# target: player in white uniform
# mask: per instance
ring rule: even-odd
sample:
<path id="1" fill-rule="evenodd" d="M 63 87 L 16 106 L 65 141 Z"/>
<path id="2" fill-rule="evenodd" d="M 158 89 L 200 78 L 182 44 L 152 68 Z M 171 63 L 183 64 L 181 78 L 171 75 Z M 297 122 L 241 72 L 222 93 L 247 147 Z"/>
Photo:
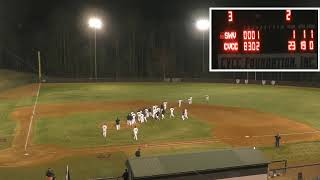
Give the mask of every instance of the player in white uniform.
<path id="1" fill-rule="evenodd" d="M 149 115 L 149 110 L 147 108 L 143 111 L 145 111 L 145 117 L 146 119 L 149 118 L 150 114 Z"/>
<path id="2" fill-rule="evenodd" d="M 169 102 L 163 102 L 163 107 L 165 111 L 167 108 L 167 103 Z"/>
<path id="3" fill-rule="evenodd" d="M 142 114 L 144 113 L 140 113 L 140 122 L 143 123 L 144 123 L 145 119 L 144 115 Z"/>
<path id="4" fill-rule="evenodd" d="M 175 117 L 174 114 L 174 108 L 172 106 L 170 109 L 170 118 L 174 118 Z"/>
<path id="5" fill-rule="evenodd" d="M 138 136 L 138 131 L 139 131 L 137 127 L 135 125 L 135 128 L 133 130 L 134 140 L 138 141 L 136 140 L 138 140 L 137 134 Z"/>
<path id="6" fill-rule="evenodd" d="M 163 109 L 160 110 L 161 115 L 161 119 L 164 119 L 165 117 L 165 110 Z"/>
<path id="7" fill-rule="evenodd" d="M 180 108 L 181 107 L 182 101 L 183 100 L 178 100 L 178 104 Z"/>
<path id="8" fill-rule="evenodd" d="M 152 109 L 152 117 L 155 118 L 156 114 L 157 106 L 153 106 Z"/>
<path id="9" fill-rule="evenodd" d="M 188 119 L 188 112 L 186 108 L 184 111 L 184 115 L 185 119 Z"/>
<path id="10" fill-rule="evenodd" d="M 107 135 L 107 124 L 103 124 L 102 127 L 102 134 L 105 139 Z"/>
<path id="11" fill-rule="evenodd" d="M 209 95 L 205 95 L 205 99 L 208 104 L 209 102 Z"/>
<path id="12" fill-rule="evenodd" d="M 141 123 L 141 112 L 139 110 L 137 113 L 137 121 Z"/>
<path id="13" fill-rule="evenodd" d="M 192 98 L 191 96 L 188 100 L 188 104 L 192 104 Z"/>
<path id="14" fill-rule="evenodd" d="M 155 118 L 158 120 L 160 120 L 160 116 L 159 118 L 160 114 L 160 108 L 157 108 L 155 111 Z"/>
<path id="15" fill-rule="evenodd" d="M 183 111 L 181 117 L 184 122 L 185 119 L 184 112 Z"/>
<path id="16" fill-rule="evenodd" d="M 136 114 L 132 112 L 132 125 L 136 123 Z"/>

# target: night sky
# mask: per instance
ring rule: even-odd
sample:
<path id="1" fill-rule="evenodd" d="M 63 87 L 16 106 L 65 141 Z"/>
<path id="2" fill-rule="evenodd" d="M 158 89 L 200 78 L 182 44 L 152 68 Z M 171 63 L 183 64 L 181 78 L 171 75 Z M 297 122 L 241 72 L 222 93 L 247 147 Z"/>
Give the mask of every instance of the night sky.
<path id="1" fill-rule="evenodd" d="M 261 1 L 253 0 L 137 0 L 0 0 L 0 67 L 31 71 L 37 67 L 34 63 L 36 49 L 42 51 L 44 71 L 48 74 L 66 74 L 71 76 L 92 75 L 92 34 L 87 25 L 88 16 L 97 15 L 103 19 L 104 27 L 98 35 L 98 57 L 101 76 L 107 76 L 119 72 L 129 72 L 141 76 L 154 76 L 164 73 L 173 73 L 194 75 L 198 73 L 201 68 L 199 64 L 195 59 L 201 57 L 202 35 L 195 29 L 194 24 L 199 17 L 208 17 L 208 8 L 218 6 L 243 6 L 247 7 L 266 6 L 309 6 L 313 7 L 320 6 L 320 1 L 302 0 L 265 0 Z M 174 67 L 170 70 L 160 66 L 164 63 L 174 63 L 167 66 Z M 128 67 L 123 67 L 128 63 Z"/>

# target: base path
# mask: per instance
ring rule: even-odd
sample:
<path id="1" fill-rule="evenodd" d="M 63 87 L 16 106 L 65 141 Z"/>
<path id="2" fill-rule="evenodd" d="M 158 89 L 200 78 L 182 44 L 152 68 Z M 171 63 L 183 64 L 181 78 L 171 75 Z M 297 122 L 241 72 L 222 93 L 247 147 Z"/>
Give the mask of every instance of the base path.
<path id="1" fill-rule="evenodd" d="M 24 156 L 23 146 L 24 142 L 19 139 L 25 140 L 25 135 L 29 125 L 33 107 L 20 108 L 11 114 L 12 118 L 19 122 L 19 127 L 11 148 L 0 151 L 0 166 L 24 166 L 46 162 L 59 159 L 68 156 L 97 153 L 102 152 L 114 152 L 118 151 L 133 152 L 137 147 L 148 148 L 160 148 L 181 146 L 185 147 L 204 144 L 203 145 L 218 143 L 225 143 L 235 147 L 249 147 L 265 145 L 273 145 L 274 141 L 274 134 L 279 133 L 284 134 L 282 140 L 284 143 L 320 140 L 319 132 L 315 129 L 304 124 L 271 114 L 259 112 L 249 109 L 226 107 L 202 104 L 192 104 L 176 110 L 176 113 L 186 107 L 189 111 L 190 116 L 195 117 L 200 120 L 212 123 L 213 127 L 211 138 L 196 140 L 162 143 L 116 146 L 111 146 L 91 148 L 72 149 L 60 147 L 53 145 L 32 145 L 32 132 L 30 138 L 30 144 L 28 150 L 29 156 Z M 115 102 L 88 102 L 74 103 L 52 104 L 38 104 L 34 125 L 39 117 L 47 117 L 51 116 L 62 117 L 71 113 L 82 112 L 114 112 L 128 110 L 135 110 L 138 108 L 146 107 L 158 103 L 145 101 L 131 101 L 129 102 L 121 101 Z"/>

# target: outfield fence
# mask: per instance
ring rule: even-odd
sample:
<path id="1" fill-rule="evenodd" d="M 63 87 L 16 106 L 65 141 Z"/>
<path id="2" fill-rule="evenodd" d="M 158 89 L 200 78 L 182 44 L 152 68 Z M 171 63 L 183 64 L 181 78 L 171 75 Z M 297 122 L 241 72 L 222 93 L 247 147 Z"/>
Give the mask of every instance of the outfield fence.
<path id="1" fill-rule="evenodd" d="M 210 83 L 218 83 L 239 84 L 245 84 L 246 79 L 241 78 L 229 79 L 207 78 L 175 78 L 140 78 L 132 77 L 110 78 L 111 77 L 103 78 L 71 78 L 51 77 L 45 77 L 42 82 L 45 83 L 84 83 L 107 82 L 165 82 L 169 83 L 182 82 L 192 82 L 197 83 L 195 82 Z M 311 87 L 320 87 L 320 82 L 316 81 L 279 81 L 271 79 L 255 80 L 250 79 L 249 81 L 248 79 L 248 84 L 253 84 L 262 85 L 264 80 L 266 86 L 267 85 L 272 85 L 272 81 L 276 82 L 274 83 L 275 86 L 279 85 L 284 86 L 288 86 Z M 239 82 L 236 81 L 239 80 Z"/>

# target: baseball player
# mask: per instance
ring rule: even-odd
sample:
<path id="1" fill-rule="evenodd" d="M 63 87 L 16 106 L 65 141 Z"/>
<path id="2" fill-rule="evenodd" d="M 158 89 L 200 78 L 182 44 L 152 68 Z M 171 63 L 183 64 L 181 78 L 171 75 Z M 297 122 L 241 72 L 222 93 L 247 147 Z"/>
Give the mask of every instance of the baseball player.
<path id="1" fill-rule="evenodd" d="M 153 113 L 152 114 L 152 109 L 150 108 L 148 109 L 149 113 L 149 117 L 152 117 Z"/>
<path id="2" fill-rule="evenodd" d="M 144 110 L 144 114 L 145 118 L 149 118 L 150 114 L 149 115 L 149 110 L 147 108 Z"/>
<path id="3" fill-rule="evenodd" d="M 167 108 L 167 103 L 169 102 L 163 102 L 163 109 L 166 110 Z"/>
<path id="4" fill-rule="evenodd" d="M 139 111 L 135 114 L 137 114 L 137 118 L 138 122 L 142 123 L 141 122 L 141 112 Z"/>
<path id="5" fill-rule="evenodd" d="M 209 102 L 209 95 L 205 95 L 205 99 L 208 104 Z"/>
<path id="6" fill-rule="evenodd" d="M 165 109 L 161 109 L 161 119 L 164 119 L 165 117 Z"/>
<path id="7" fill-rule="evenodd" d="M 163 103 L 160 105 L 160 109 L 164 109 L 164 104 Z"/>
<path id="8" fill-rule="evenodd" d="M 172 106 L 170 109 L 170 118 L 174 118 L 175 117 L 174 114 L 174 108 Z"/>
<path id="9" fill-rule="evenodd" d="M 155 116 L 157 120 L 160 120 L 160 110 L 158 110 L 157 109 L 156 114 Z"/>
<path id="10" fill-rule="evenodd" d="M 184 122 L 185 119 L 184 112 L 183 111 L 181 117 Z"/>
<path id="11" fill-rule="evenodd" d="M 183 100 L 178 100 L 178 104 L 180 108 L 181 107 L 182 101 Z"/>
<path id="12" fill-rule="evenodd" d="M 132 117 L 132 125 L 136 123 L 136 119 L 134 118 L 136 118 L 136 114 L 133 112 L 131 113 Z"/>
<path id="13" fill-rule="evenodd" d="M 102 127 L 102 134 L 105 139 L 107 135 L 107 124 L 103 124 Z"/>
<path id="14" fill-rule="evenodd" d="M 133 118 L 131 113 L 129 113 L 128 116 L 128 120 L 129 126 L 132 126 L 134 124 L 132 122 Z"/>
<path id="15" fill-rule="evenodd" d="M 188 119 L 188 112 L 186 108 L 184 111 L 184 115 L 185 119 Z"/>
<path id="16" fill-rule="evenodd" d="M 145 119 L 145 118 L 142 112 L 140 114 L 140 122 L 143 123 L 144 123 Z"/>
<path id="17" fill-rule="evenodd" d="M 117 118 L 115 121 L 116 125 L 116 130 L 120 130 L 120 121 L 118 117 Z"/>
<path id="18" fill-rule="evenodd" d="M 138 136 L 138 131 L 139 131 L 137 127 L 135 126 L 133 130 L 134 140 L 138 141 L 136 140 L 138 140 L 137 134 Z"/>
<path id="19" fill-rule="evenodd" d="M 147 122 L 147 117 L 149 114 L 148 115 L 148 110 L 146 108 L 145 110 L 142 114 L 145 122 Z"/>
<path id="20" fill-rule="evenodd" d="M 158 106 L 153 106 L 152 113 L 152 117 L 155 118 L 157 107 Z"/>
<path id="21" fill-rule="evenodd" d="M 192 104 L 192 98 L 191 96 L 188 100 L 188 104 Z"/>
<path id="22" fill-rule="evenodd" d="M 130 114 L 128 114 L 127 117 L 127 125 L 131 125 L 130 118 Z"/>

